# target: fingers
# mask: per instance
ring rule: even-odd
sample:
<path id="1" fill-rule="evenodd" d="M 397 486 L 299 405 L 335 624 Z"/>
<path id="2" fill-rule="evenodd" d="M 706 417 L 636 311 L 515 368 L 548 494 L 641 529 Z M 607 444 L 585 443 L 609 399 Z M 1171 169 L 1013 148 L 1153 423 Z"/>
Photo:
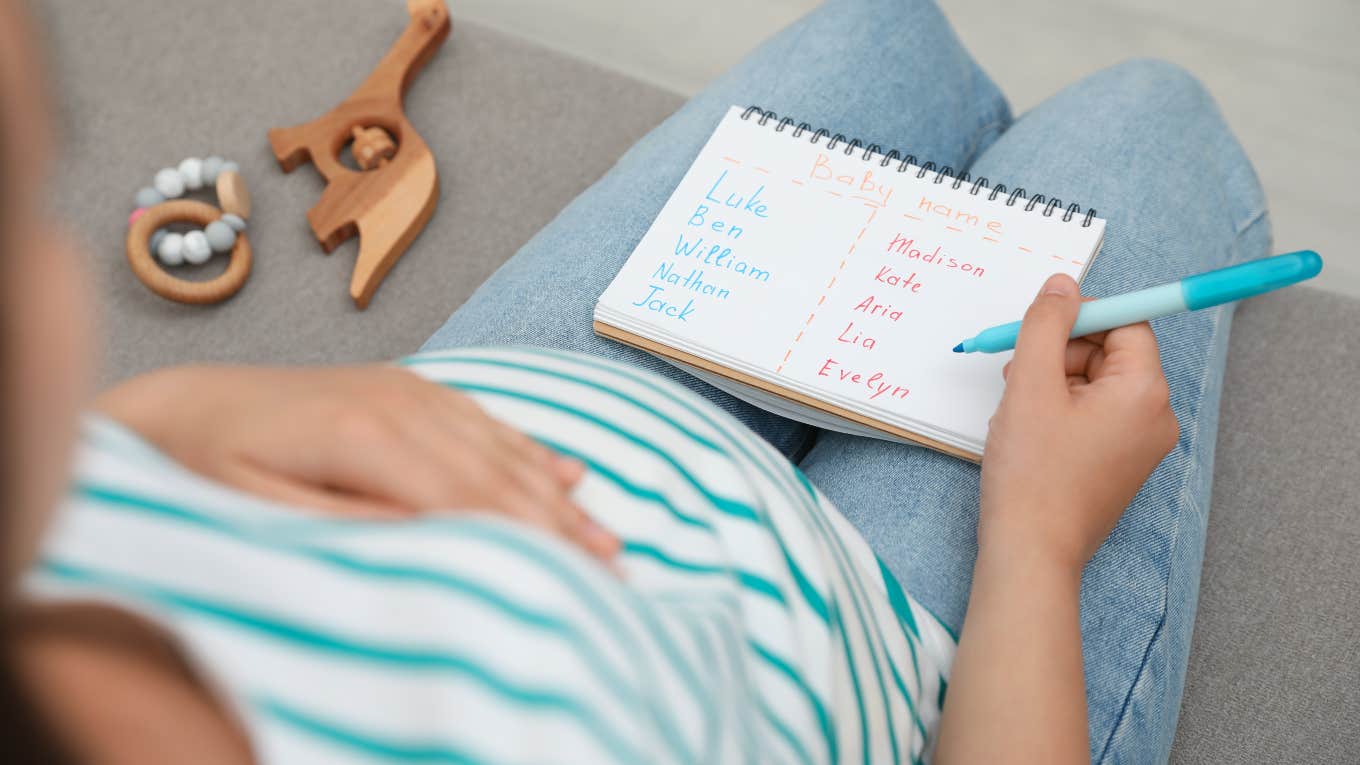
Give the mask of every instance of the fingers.
<path id="1" fill-rule="evenodd" d="M 228 484 L 255 495 L 291 506 L 310 508 L 346 516 L 375 518 L 411 515 L 414 511 L 409 507 L 376 497 L 368 497 L 324 489 L 242 461 L 234 461 L 221 467 L 219 478 Z"/>
<path id="2" fill-rule="evenodd" d="M 1160 374 L 1160 361 L 1155 336 L 1146 322 L 1067 341 L 1063 354 L 1063 371 L 1068 376 L 1078 375 L 1091 380 L 1096 380 L 1116 371 L 1122 374 L 1143 373 Z M 1002 371 L 1003 377 L 1009 383 L 1015 360 L 1005 364 Z M 1106 362 L 1112 353 L 1118 353 L 1116 367 L 1107 367 Z"/>
<path id="3" fill-rule="evenodd" d="M 496 420 L 462 394 L 438 387 L 443 418 L 432 419 L 434 433 L 427 432 L 427 440 L 436 450 L 447 449 L 439 443 L 452 439 L 463 439 L 477 444 L 486 463 L 484 469 L 494 476 L 491 499 L 494 506 L 522 520 L 578 543 L 589 553 L 605 559 L 612 558 L 618 551 L 618 540 L 592 519 L 569 498 L 569 491 L 584 475 L 584 467 L 579 462 L 560 457 L 525 434 Z M 457 472 L 461 466 L 451 463 L 450 469 Z"/>
<path id="4" fill-rule="evenodd" d="M 1149 428 L 1162 427 L 1163 439 L 1168 441 L 1167 450 L 1174 444 L 1178 431 L 1170 401 L 1170 390 L 1161 362 L 1156 336 L 1147 322 L 1110 330 L 1104 342 L 1104 363 L 1088 372 L 1093 391 L 1098 389 L 1114 396 L 1124 405 L 1138 408 L 1142 419 Z"/>
<path id="5" fill-rule="evenodd" d="M 332 427 L 330 441 L 315 451 L 313 463 L 302 471 L 298 478 L 312 485 L 331 487 L 347 493 L 376 498 L 411 512 L 449 505 L 442 500 L 447 496 L 448 472 L 432 453 L 409 437 L 398 418 L 384 408 L 355 408 L 336 417 Z"/>
<path id="6" fill-rule="evenodd" d="M 1007 381 L 1009 386 L 1017 386 L 1032 390 L 1064 390 L 1065 364 L 1069 336 L 1080 306 L 1079 290 L 1075 281 L 1067 275 L 1057 273 L 1048 279 L 1024 317 Z"/>
<path id="7" fill-rule="evenodd" d="M 1098 367 L 1103 359 L 1104 353 L 1103 347 L 1098 343 L 1085 338 L 1069 340 L 1064 352 L 1064 371 L 1067 376 L 1078 375 L 1086 376 L 1094 367 Z M 1008 362 L 1003 368 L 1003 379 L 1008 379 L 1013 362 Z"/>
<path id="8" fill-rule="evenodd" d="M 577 461 L 559 457 L 522 433 L 488 417 L 497 434 L 506 440 L 512 449 L 530 449 L 537 454 L 532 463 L 516 459 L 509 464 L 509 472 L 520 479 L 520 485 L 534 502 L 534 510 L 547 514 L 553 530 L 569 539 L 576 541 L 589 552 L 604 559 L 612 558 L 618 552 L 619 542 L 614 536 L 596 522 L 570 498 L 569 491 L 584 475 L 586 467 Z"/>
<path id="9" fill-rule="evenodd" d="M 1088 376 L 1094 381 L 1111 374 L 1150 374 L 1162 377 L 1160 356 L 1155 335 L 1147 321 L 1111 330 L 1107 333 L 1102 346 L 1104 362 L 1096 369 L 1089 370 Z"/>
<path id="10" fill-rule="evenodd" d="M 502 440 L 509 449 L 511 474 L 518 476 L 522 486 L 537 503 L 536 509 L 547 512 L 553 530 L 578 543 L 589 552 L 607 560 L 618 554 L 619 542 L 613 535 L 597 523 L 582 509 L 569 499 L 569 490 L 579 482 L 585 473 L 585 466 L 576 460 L 559 456 L 525 434 L 498 421 L 483 412 L 489 432 Z M 514 457 L 518 454 L 530 455 L 529 463 Z"/>
<path id="11" fill-rule="evenodd" d="M 575 459 L 555 454 L 552 468 L 557 478 L 564 486 L 571 487 L 576 485 L 584 476 L 586 472 L 586 468 L 584 464 Z"/>
<path id="12" fill-rule="evenodd" d="M 1064 354 L 1064 372 L 1068 375 L 1079 375 L 1087 378 L 1103 363 L 1104 349 L 1100 343 L 1080 338 L 1069 342 Z"/>
<path id="13" fill-rule="evenodd" d="M 570 488 L 584 475 L 584 466 L 575 472 L 575 480 L 570 479 L 574 471 L 564 470 L 562 464 L 563 458 L 519 430 L 508 426 L 483 412 L 480 412 L 484 425 L 490 432 L 506 449 L 507 454 L 525 458 L 547 477 L 558 483 L 561 487 Z"/>

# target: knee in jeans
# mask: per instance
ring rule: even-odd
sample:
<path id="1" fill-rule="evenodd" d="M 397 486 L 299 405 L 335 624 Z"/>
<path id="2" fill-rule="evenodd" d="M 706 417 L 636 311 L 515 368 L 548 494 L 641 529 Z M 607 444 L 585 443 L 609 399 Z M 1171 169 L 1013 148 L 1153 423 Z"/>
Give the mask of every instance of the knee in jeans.
<path id="1" fill-rule="evenodd" d="M 1103 86 L 1117 92 L 1126 114 L 1137 119 L 1155 111 L 1165 130 L 1177 131 L 1183 160 L 1204 163 L 1200 181 L 1215 184 L 1224 192 L 1217 197 L 1224 201 L 1226 214 L 1236 232 L 1240 233 L 1250 225 L 1264 217 L 1265 201 L 1261 186 L 1249 159 L 1229 128 L 1210 93 L 1200 80 L 1181 66 L 1159 59 L 1132 59 L 1104 71 Z M 1177 153 L 1170 142 L 1163 140 L 1154 148 L 1169 157 Z"/>
<path id="2" fill-rule="evenodd" d="M 1133 102 L 1155 104 L 1163 107 L 1171 105 L 1184 110 L 1206 109 L 1216 112 L 1212 99 L 1203 83 L 1194 75 L 1179 65 L 1165 60 L 1150 58 L 1129 59 L 1102 72 L 1106 85 L 1117 89 Z"/>

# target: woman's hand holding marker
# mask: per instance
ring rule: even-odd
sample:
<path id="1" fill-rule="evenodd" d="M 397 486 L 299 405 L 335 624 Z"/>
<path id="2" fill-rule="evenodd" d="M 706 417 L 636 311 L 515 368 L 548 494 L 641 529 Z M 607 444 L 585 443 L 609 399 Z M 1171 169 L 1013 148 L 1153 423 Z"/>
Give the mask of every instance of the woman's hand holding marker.
<path id="1" fill-rule="evenodd" d="M 1066 275 L 1051 276 L 1025 316 L 1013 361 L 1005 367 L 1006 389 L 990 428 L 983 459 L 979 543 L 984 554 L 989 547 L 1021 545 L 1077 572 L 1095 552 L 1150 473 L 1176 444 L 1178 429 L 1153 332 L 1145 322 L 1078 339 L 1067 339 L 1082 303 L 1076 282 Z"/>

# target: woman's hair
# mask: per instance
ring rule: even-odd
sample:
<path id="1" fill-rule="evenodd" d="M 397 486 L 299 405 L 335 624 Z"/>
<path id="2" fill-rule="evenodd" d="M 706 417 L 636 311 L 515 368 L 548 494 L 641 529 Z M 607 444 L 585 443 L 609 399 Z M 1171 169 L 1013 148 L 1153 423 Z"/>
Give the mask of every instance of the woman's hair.
<path id="1" fill-rule="evenodd" d="M 0 674 L 0 762 L 22 765 L 59 765 L 74 761 L 57 739 L 49 722 L 34 703 L 13 662 L 12 652 L 7 644 L 6 655 Z"/>
<path id="2" fill-rule="evenodd" d="M 58 765 L 74 761 L 60 744 L 49 721 L 38 707 L 17 663 L 15 612 L 12 593 L 0 591 L 0 763 Z M 10 369 L 13 362 L 9 340 L 14 321 L 12 300 L 0 299 L 0 535 L 11 533 L 16 515 L 24 509 L 16 507 L 13 492 L 16 478 L 12 456 L 19 445 L 14 443 L 15 434 L 9 421 Z M 4 273 L 8 259 L 15 254 L 14 229 L 9 218 L 12 214 L 13 174 L 9 168 L 13 146 L 9 140 L 3 93 L 0 93 L 0 274 Z M 13 550 L 6 539 L 0 538 L 0 550 Z M 9 570 L 8 561 L 0 561 L 0 570 Z"/>

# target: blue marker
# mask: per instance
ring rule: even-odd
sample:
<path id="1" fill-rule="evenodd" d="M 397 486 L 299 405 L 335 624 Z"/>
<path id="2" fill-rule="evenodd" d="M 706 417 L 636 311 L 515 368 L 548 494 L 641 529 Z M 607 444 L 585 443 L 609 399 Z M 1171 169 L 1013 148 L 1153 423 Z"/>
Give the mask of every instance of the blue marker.
<path id="1" fill-rule="evenodd" d="M 1312 278 L 1322 270 L 1322 258 L 1314 251 L 1302 250 L 1211 271 L 1174 282 L 1082 304 L 1070 337 L 1075 338 L 1180 312 L 1198 310 L 1258 295 Z M 1017 321 L 986 329 L 952 348 L 957 353 L 995 353 L 1014 349 L 1022 323 Z"/>

